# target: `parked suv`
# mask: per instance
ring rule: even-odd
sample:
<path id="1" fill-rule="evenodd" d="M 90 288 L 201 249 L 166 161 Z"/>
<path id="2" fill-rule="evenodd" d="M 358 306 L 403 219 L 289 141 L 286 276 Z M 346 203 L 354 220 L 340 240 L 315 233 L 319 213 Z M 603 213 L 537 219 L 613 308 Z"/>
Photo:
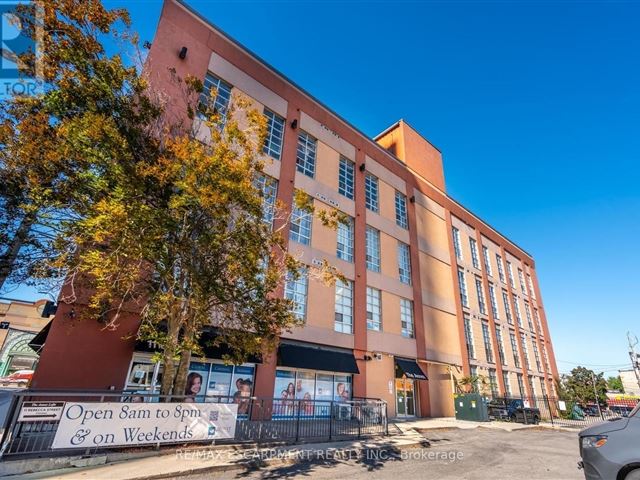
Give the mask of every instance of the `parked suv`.
<path id="1" fill-rule="evenodd" d="M 526 407 L 522 399 L 495 398 L 487 404 L 489 417 L 494 419 L 507 420 L 515 422 L 538 424 L 540 420 L 540 409 L 533 407 Z"/>
<path id="2" fill-rule="evenodd" d="M 590 480 L 640 480 L 640 448 L 638 448 L 638 438 L 640 438 L 640 403 L 625 417 L 613 418 L 583 430 L 579 433 L 579 445 L 582 461 L 578 463 L 578 467 L 584 469 L 585 479 Z"/>

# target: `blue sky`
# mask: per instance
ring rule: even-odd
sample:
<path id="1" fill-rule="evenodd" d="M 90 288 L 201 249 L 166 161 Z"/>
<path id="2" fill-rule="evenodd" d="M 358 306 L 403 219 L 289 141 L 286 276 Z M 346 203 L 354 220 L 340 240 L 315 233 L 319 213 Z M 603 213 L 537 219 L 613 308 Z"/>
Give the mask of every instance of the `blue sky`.
<path id="1" fill-rule="evenodd" d="M 640 258 L 636 244 L 640 234 L 640 60 L 639 5 L 631 2 L 529 2 L 329 1 L 226 2 L 193 0 L 187 3 L 372 137 L 400 118 L 404 118 L 443 152 L 448 193 L 532 254 L 535 259 L 560 371 L 568 371 L 575 363 L 598 365 L 594 370 L 612 370 L 627 363 L 626 332 L 633 329 L 640 337 L 640 324 L 636 302 L 640 295 Z M 160 0 L 106 0 L 107 6 L 127 6 L 142 40 L 152 41 L 161 7 Z M 10 296 L 33 296 L 32 292 L 20 288 Z"/>

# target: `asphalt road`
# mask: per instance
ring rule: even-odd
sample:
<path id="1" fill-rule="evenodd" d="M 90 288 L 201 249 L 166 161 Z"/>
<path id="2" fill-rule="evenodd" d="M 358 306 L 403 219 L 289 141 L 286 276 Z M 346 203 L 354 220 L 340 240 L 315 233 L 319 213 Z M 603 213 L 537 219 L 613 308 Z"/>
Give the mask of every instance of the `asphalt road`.
<path id="1" fill-rule="evenodd" d="M 343 478 L 351 480 L 394 479 L 398 480 L 421 479 L 496 479 L 559 480 L 584 479 L 583 475 L 575 466 L 579 458 L 577 433 L 553 431 L 542 429 L 509 432 L 479 428 L 472 430 L 447 429 L 443 430 L 431 430 L 424 434 L 431 446 L 424 448 L 410 450 L 389 458 L 332 459 L 248 472 L 233 471 L 180 477 L 189 480 L 211 479 L 232 480 L 270 480 L 282 478 L 310 477 L 314 479 L 328 479 Z"/>

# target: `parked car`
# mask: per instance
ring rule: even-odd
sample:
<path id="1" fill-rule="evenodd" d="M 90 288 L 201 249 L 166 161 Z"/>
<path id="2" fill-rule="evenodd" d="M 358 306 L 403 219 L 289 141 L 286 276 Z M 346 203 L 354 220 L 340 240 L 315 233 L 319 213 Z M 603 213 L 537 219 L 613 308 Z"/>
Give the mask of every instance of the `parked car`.
<path id="1" fill-rule="evenodd" d="M 541 418 L 539 409 L 534 407 L 527 407 L 522 399 L 495 398 L 487 404 L 489 417 L 495 419 L 508 420 L 514 422 L 538 424 Z"/>
<path id="2" fill-rule="evenodd" d="M 612 405 L 614 406 L 610 406 L 610 410 L 613 415 L 623 417 L 628 417 L 631 412 L 633 409 L 633 407 L 624 405 Z"/>
<path id="3" fill-rule="evenodd" d="M 34 370 L 19 370 L 9 375 L 0 378 L 0 385 L 5 386 L 9 386 L 26 387 L 29 383 L 33 376 Z"/>
<path id="4" fill-rule="evenodd" d="M 600 412 L 597 406 L 589 405 L 588 405 L 582 408 L 585 415 L 593 417 L 598 417 L 600 416 Z"/>
<path id="5" fill-rule="evenodd" d="M 640 480 L 640 450 L 638 446 L 638 438 L 640 438 L 640 403 L 625 417 L 613 418 L 582 430 L 579 434 L 579 444 L 581 459 L 577 467 L 583 469 L 586 480 L 608 480 L 612 479 L 625 480 Z"/>

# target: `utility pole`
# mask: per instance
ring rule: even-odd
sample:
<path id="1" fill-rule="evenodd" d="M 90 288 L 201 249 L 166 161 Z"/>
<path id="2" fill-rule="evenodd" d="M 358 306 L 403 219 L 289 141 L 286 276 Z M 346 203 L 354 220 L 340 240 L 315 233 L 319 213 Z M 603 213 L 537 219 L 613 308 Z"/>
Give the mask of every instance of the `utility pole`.
<path id="1" fill-rule="evenodd" d="M 638 343 L 637 337 L 629 332 L 627 332 L 628 341 L 629 345 L 629 354 L 633 368 L 639 388 L 640 388 L 640 364 L 639 355 L 635 351 L 635 347 Z"/>

